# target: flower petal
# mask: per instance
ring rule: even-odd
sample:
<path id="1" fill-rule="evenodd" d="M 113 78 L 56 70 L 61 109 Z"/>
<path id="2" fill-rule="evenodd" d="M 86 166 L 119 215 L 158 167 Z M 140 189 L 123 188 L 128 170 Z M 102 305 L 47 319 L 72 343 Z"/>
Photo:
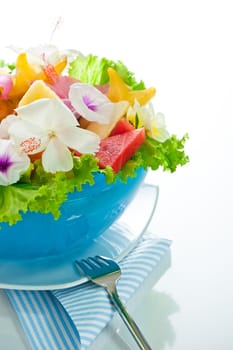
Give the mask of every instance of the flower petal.
<path id="1" fill-rule="evenodd" d="M 46 45 L 40 45 L 35 47 L 31 47 L 25 50 L 25 49 L 17 47 L 10 45 L 9 48 L 18 54 L 22 53 L 26 53 L 27 54 L 27 58 L 31 65 L 43 66 L 46 63 L 44 62 L 49 63 L 54 65 L 63 60 L 66 58 L 66 54 L 59 51 L 57 47 L 53 45 L 49 44 L 44 44 Z"/>
<path id="2" fill-rule="evenodd" d="M 47 98 L 43 98 L 38 100 L 37 100 L 30 103 L 17 108 L 16 109 L 17 114 L 20 119 L 31 122 L 38 125 L 47 125 L 48 120 L 50 113 L 52 101 L 52 99 Z"/>
<path id="3" fill-rule="evenodd" d="M 19 148 L 22 152 L 29 154 L 35 154 L 41 152 L 46 146 L 48 142 L 48 137 L 39 126 L 34 124 L 29 121 L 25 120 L 20 120 L 19 117 L 17 121 L 16 121 L 10 126 L 8 131 L 11 139 L 12 139 L 18 149 Z"/>
<path id="4" fill-rule="evenodd" d="M 59 171 L 68 171 L 72 169 L 73 167 L 73 162 L 72 158 L 71 153 L 68 149 L 58 138 L 54 137 L 52 138 L 51 138 L 45 151 L 43 152 L 42 157 L 42 164 L 44 168 L 47 172 L 55 173 Z"/>
<path id="5" fill-rule="evenodd" d="M 154 114 L 152 106 L 150 106 L 147 118 L 144 119 L 145 127 L 149 136 L 155 139 L 160 142 L 164 142 L 165 141 L 169 138 L 169 134 L 167 130 L 166 129 L 165 118 L 163 114 L 161 113 Z"/>
<path id="6" fill-rule="evenodd" d="M 152 128 L 152 131 L 150 136 L 152 137 L 156 140 L 160 142 L 164 142 L 169 138 L 169 134 L 167 130 L 165 129 Z"/>
<path id="7" fill-rule="evenodd" d="M 18 117 L 14 115 L 9 115 L 1 121 L 0 126 L 0 138 L 4 139 L 8 139 L 9 137 L 9 133 L 8 131 L 11 125 L 16 121 L 18 121 Z"/>
<path id="8" fill-rule="evenodd" d="M 43 98 L 35 101 L 29 104 L 23 106 L 16 109 L 16 111 L 19 117 L 24 120 L 27 120 L 39 126 L 45 130 L 54 130 L 64 128 L 64 127 L 75 126 L 78 124 L 76 119 L 73 114 L 67 106 L 58 98 L 51 99 L 47 98 Z"/>
<path id="9" fill-rule="evenodd" d="M 133 106 L 129 106 L 127 113 L 127 120 L 133 124 L 136 128 L 140 128 L 144 126 L 144 119 L 146 118 L 147 112 L 146 107 L 141 107 L 138 101 L 135 98 L 134 104 Z"/>
<path id="10" fill-rule="evenodd" d="M 52 102 L 53 106 L 50 108 L 52 109 L 51 113 L 53 113 L 53 124 L 52 126 L 53 130 L 59 130 L 63 128 L 74 127 L 78 125 L 78 124 L 77 120 L 74 115 L 68 107 L 58 98 L 57 99 L 53 99 Z"/>
<path id="11" fill-rule="evenodd" d="M 39 64 L 43 66 L 45 63 L 49 63 L 53 65 L 65 59 L 65 55 L 61 55 L 61 54 L 56 46 L 49 44 L 45 44 L 47 45 L 40 45 L 36 47 L 32 47 L 27 50 L 27 55 L 30 63 L 35 64 Z"/>
<path id="12" fill-rule="evenodd" d="M 156 113 L 155 117 L 155 121 L 157 128 L 166 128 L 165 117 L 163 113 L 159 112 L 157 113 Z"/>
<path id="13" fill-rule="evenodd" d="M 6 74 L 1 74 L 0 72 L 0 99 L 6 100 L 7 99 L 8 99 L 9 94 L 12 88 L 13 88 L 13 84 L 12 80 L 10 76 Z"/>
<path id="14" fill-rule="evenodd" d="M 97 89 L 93 86 L 88 85 L 83 83 L 76 83 L 71 85 L 69 93 L 69 98 L 73 106 L 79 114 L 89 121 L 95 121 L 104 124 L 108 124 L 112 115 L 114 111 L 114 104 L 103 94 Z"/>
<path id="15" fill-rule="evenodd" d="M 126 101 L 122 101 L 120 102 L 114 103 L 114 108 L 113 113 L 110 120 L 108 124 L 104 124 L 104 125 L 97 122 L 89 122 L 86 128 L 86 129 L 95 133 L 102 139 L 108 137 L 116 124 L 125 114 L 127 110 L 128 106 L 128 102 Z"/>
<path id="16" fill-rule="evenodd" d="M 62 142 L 66 145 L 72 149 L 76 150 L 83 154 L 88 153 L 94 153 L 98 150 L 100 141 L 100 138 L 94 133 L 90 131 L 77 127 L 75 128 L 69 128 L 62 130 L 61 131 L 57 133 L 57 135 Z"/>
<path id="17" fill-rule="evenodd" d="M 15 183 L 19 180 L 21 175 L 27 170 L 30 164 L 30 160 L 28 156 L 24 154 L 20 153 L 17 152 L 12 143 L 10 140 L 1 140 L 0 138 L 0 185 L 5 186 Z"/>

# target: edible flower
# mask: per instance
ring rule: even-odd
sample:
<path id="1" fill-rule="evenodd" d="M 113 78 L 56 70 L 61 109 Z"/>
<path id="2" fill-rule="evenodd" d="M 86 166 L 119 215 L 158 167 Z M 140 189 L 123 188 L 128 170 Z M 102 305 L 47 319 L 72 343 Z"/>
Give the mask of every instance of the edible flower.
<path id="1" fill-rule="evenodd" d="M 97 122 L 101 124 L 111 124 L 111 122 L 117 118 L 116 113 L 122 115 L 122 107 L 124 111 L 126 103 L 122 101 L 115 103 L 111 102 L 106 96 L 93 86 L 83 83 L 76 83 L 70 86 L 69 97 L 71 103 L 78 113 L 82 116 L 88 121 Z"/>
<path id="2" fill-rule="evenodd" d="M 25 154 L 17 152 L 13 145 L 12 141 L 8 140 L 0 139 L 0 186 L 7 186 L 11 184 L 15 183 L 19 180 L 21 175 L 29 168 L 30 162 L 29 157 Z"/>
<path id="3" fill-rule="evenodd" d="M 127 119 L 137 128 L 144 127 L 146 131 L 148 136 L 160 142 L 164 142 L 169 138 L 169 134 L 166 129 L 165 118 L 163 114 L 159 112 L 159 113 L 155 114 L 152 104 L 150 103 L 146 106 L 141 106 L 136 99 L 133 107 L 130 106 L 127 113 Z"/>
<path id="4" fill-rule="evenodd" d="M 70 171 L 73 167 L 73 161 L 70 149 L 75 150 L 83 154 L 88 153 L 93 153 L 98 150 L 99 142 L 99 138 L 96 134 L 84 129 L 78 128 L 78 122 L 72 113 L 59 98 L 50 99 L 44 98 L 15 109 L 19 119 L 13 123 L 8 130 L 10 137 L 20 150 L 26 154 L 31 155 L 42 152 L 42 165 L 46 172 L 54 173 L 58 171 Z"/>
<path id="5" fill-rule="evenodd" d="M 0 126 L 0 139 L 9 139 L 9 129 L 12 124 L 19 119 L 18 118 L 16 115 L 9 115 L 1 121 Z"/>
<path id="6" fill-rule="evenodd" d="M 56 78 L 65 68 L 67 63 L 67 59 L 65 55 L 61 54 L 55 46 L 51 45 L 41 45 L 41 46 L 30 48 L 27 50 L 22 50 L 18 48 L 10 47 L 19 54 L 16 61 L 15 74 L 13 82 L 14 84 L 13 88 L 10 94 L 10 97 L 22 97 L 29 87 L 33 81 L 38 80 L 42 80 L 50 82 L 55 74 Z"/>
<path id="7" fill-rule="evenodd" d="M 67 55 L 68 51 L 66 51 L 66 54 L 62 52 L 54 45 L 48 44 L 44 44 L 46 45 L 40 45 L 35 47 L 31 47 L 25 50 L 23 49 L 12 46 L 10 46 L 11 49 L 17 53 L 19 54 L 19 58 L 21 54 L 26 55 L 26 59 L 29 65 L 34 68 L 35 71 L 39 72 L 43 71 L 43 67 L 49 64 L 55 67 L 55 69 L 57 73 L 61 73 L 65 67 L 67 62 Z"/>
<path id="8" fill-rule="evenodd" d="M 13 86 L 13 83 L 11 77 L 7 74 L 1 74 L 0 72 L 0 99 L 4 100 L 8 99 L 9 93 L 11 90 Z"/>
<path id="9" fill-rule="evenodd" d="M 134 90 L 130 87 L 126 85 L 122 78 L 119 75 L 112 67 L 108 68 L 109 82 L 109 86 L 108 95 L 109 99 L 114 102 L 125 100 L 129 102 L 132 106 L 134 104 L 135 98 L 139 103 L 140 105 L 144 105 L 151 100 L 154 96 L 156 91 L 153 87 L 142 90 Z"/>

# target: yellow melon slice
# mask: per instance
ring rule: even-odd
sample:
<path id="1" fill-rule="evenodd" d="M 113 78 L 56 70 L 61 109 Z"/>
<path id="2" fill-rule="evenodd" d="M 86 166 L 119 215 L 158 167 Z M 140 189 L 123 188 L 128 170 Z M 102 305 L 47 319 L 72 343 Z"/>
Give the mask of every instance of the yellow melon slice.
<path id="1" fill-rule="evenodd" d="M 18 106 L 22 106 L 30 103 L 39 99 L 46 98 L 51 98 L 49 99 L 57 98 L 57 96 L 54 91 L 47 86 L 44 82 L 43 80 L 35 80 L 24 95 L 20 101 Z"/>
<path id="2" fill-rule="evenodd" d="M 100 124 L 96 122 L 89 122 L 87 126 L 85 127 L 86 129 L 95 133 L 101 138 L 99 139 L 103 139 L 109 136 L 109 135 L 119 120 L 125 115 L 129 105 L 130 104 L 126 101 L 123 101 L 115 103 L 114 110 L 114 116 L 109 124 Z"/>

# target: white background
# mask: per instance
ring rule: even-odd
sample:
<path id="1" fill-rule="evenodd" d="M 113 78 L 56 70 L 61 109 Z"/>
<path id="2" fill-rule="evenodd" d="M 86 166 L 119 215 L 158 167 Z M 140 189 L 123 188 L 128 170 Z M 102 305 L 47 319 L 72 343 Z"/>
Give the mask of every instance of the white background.
<path id="1" fill-rule="evenodd" d="M 191 137 L 187 145 L 187 152 L 190 157 L 190 164 L 172 175 L 166 173 L 156 172 L 154 176 L 161 188 L 161 199 L 159 209 L 166 204 L 166 216 L 157 217 L 161 229 L 175 238 L 187 223 L 192 222 L 192 231 L 196 227 L 196 234 L 206 238 L 208 232 L 213 236 L 221 236 L 223 229 L 231 234 L 229 223 L 232 203 L 230 175 L 231 169 L 232 130 L 231 126 L 233 106 L 232 100 L 233 86 L 233 27 L 231 1 L 181 1 L 127 1 L 119 0 L 114 2 L 102 0 L 96 1 L 72 1 L 58 2 L 23 0 L 1 8 L 0 30 L 1 36 L 1 52 L 5 53 L 4 47 L 11 44 L 25 48 L 49 42 L 56 22 L 61 17 L 61 24 L 53 37 L 52 42 L 62 48 L 76 48 L 85 54 L 92 53 L 114 59 L 121 59 L 136 75 L 139 79 L 143 79 L 147 86 L 156 86 L 157 94 L 154 100 L 154 109 L 165 113 L 169 133 L 175 133 L 181 136 L 187 131 Z M 175 222 L 171 226 L 171 214 Z M 212 232 L 208 231 L 211 223 Z"/>
<path id="2" fill-rule="evenodd" d="M 11 44 L 25 48 L 49 42 L 56 22 L 61 17 L 61 24 L 53 36 L 52 43 L 62 48 L 75 48 L 86 54 L 91 53 L 110 58 L 122 60 L 148 86 L 155 86 L 158 92 L 154 100 L 154 109 L 165 114 L 169 132 L 181 136 L 188 131 L 190 137 L 186 149 L 190 159 L 190 163 L 173 174 L 158 172 L 149 175 L 151 179 L 160 186 L 160 196 L 157 210 L 153 222 L 153 230 L 158 234 L 173 240 L 172 253 L 172 267 L 143 302 L 146 303 L 137 309 L 138 317 L 144 320 L 149 337 L 157 344 L 155 350 L 161 349 L 192 350 L 229 350 L 233 348 L 232 326 L 233 322 L 233 284 L 232 279 L 233 257 L 233 230 L 232 219 L 233 197 L 232 130 L 233 108 L 233 14 L 230 0 L 213 1 L 203 0 L 190 1 L 178 0 L 109 1 L 105 0 L 93 1 L 66 0 L 62 2 L 22 0 L 1 6 L 0 33 L 1 56 L 6 53 L 4 47 Z M 166 334 L 162 343 L 149 331 L 153 320 L 159 326 L 158 315 L 146 317 L 143 310 L 150 310 L 148 301 L 155 304 L 160 292 L 170 297 L 177 306 L 176 311 L 169 319 L 172 330 L 166 341 Z"/>

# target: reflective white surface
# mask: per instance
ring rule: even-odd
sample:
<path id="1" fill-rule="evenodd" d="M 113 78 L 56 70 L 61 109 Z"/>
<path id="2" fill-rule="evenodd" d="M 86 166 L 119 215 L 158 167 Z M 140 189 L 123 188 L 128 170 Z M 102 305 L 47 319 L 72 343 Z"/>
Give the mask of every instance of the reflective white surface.
<path id="1" fill-rule="evenodd" d="M 159 172 L 152 175 L 152 179 L 160 188 L 160 195 L 152 230 L 163 237 L 172 239 L 172 266 L 153 288 L 148 289 L 134 308 L 133 314 L 153 345 L 153 350 L 233 350 L 233 222 L 232 218 L 233 198 L 233 167 L 232 163 L 233 141 L 232 133 L 233 107 L 233 53 L 232 38 L 233 28 L 231 0 L 214 1 L 206 0 L 187 1 L 183 0 L 163 0 L 127 1 L 119 0 L 114 8 L 114 15 L 107 0 L 93 1 L 91 12 L 89 2 L 79 3 L 78 12 L 71 9 L 77 6 L 77 1 L 69 0 L 59 3 L 38 7 L 36 19 L 26 5 L 26 0 L 14 3 L 15 17 L 14 26 L 9 25 L 9 16 L 2 16 L 0 24 L 1 32 L 5 34 L 1 39 L 2 46 L 12 43 L 19 46 L 48 41 L 55 20 L 59 15 L 63 16 L 64 26 L 59 29 L 55 36 L 55 42 L 64 47 L 74 47 L 74 35 L 68 35 L 75 32 L 77 48 L 85 53 L 91 52 L 109 57 L 121 59 L 149 85 L 156 85 L 155 111 L 164 112 L 170 132 L 182 134 L 188 131 L 190 138 L 186 148 L 190 158 L 190 164 L 172 175 Z M 9 331 L 16 320 L 7 318 L 5 306 L 1 304 L 0 313 L 0 340 L 6 335 L 10 345 L 3 350 L 25 350 L 24 344 L 15 338 L 17 334 Z M 128 348 L 112 336 L 109 344 L 103 345 L 102 349 L 123 350 Z M 27 9 L 24 20 L 17 13 L 22 13 L 22 8 Z M 122 337 L 129 337 L 123 327 L 121 333 Z M 87 25 L 87 13 L 91 25 Z M 30 39 L 28 27 L 33 35 Z M 40 24 L 43 17 L 43 26 Z"/>

